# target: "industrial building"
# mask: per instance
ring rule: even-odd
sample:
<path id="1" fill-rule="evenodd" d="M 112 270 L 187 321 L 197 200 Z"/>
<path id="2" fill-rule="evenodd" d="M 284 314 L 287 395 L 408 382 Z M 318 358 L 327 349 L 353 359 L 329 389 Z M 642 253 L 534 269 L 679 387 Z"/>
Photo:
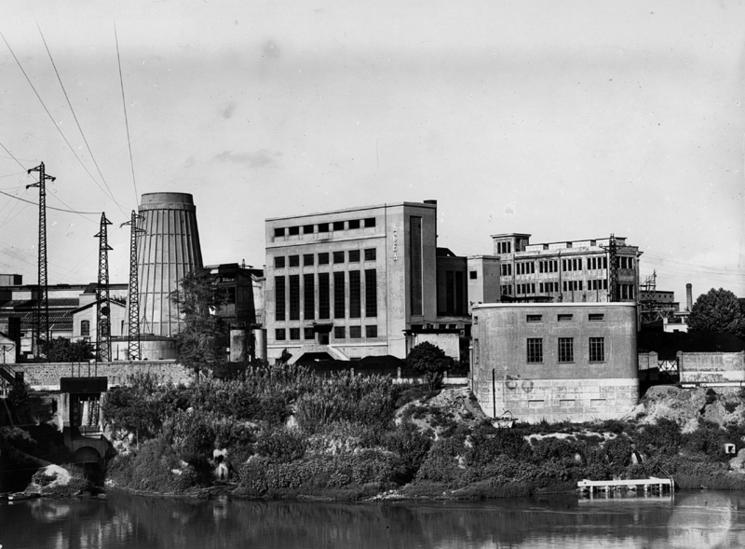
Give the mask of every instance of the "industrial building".
<path id="1" fill-rule="evenodd" d="M 638 398 L 636 305 L 632 303 L 531 303 L 509 304 L 477 304 L 473 309 L 471 377 L 472 389 L 485 413 L 492 417 L 510 416 L 524 422 L 588 421 L 619 418 L 632 409 Z"/>
<path id="2" fill-rule="evenodd" d="M 468 335 L 469 322 L 467 296 L 466 259 L 437 246 L 437 201 L 426 201 L 421 203 L 405 202 L 270 219 L 266 219 L 265 318 L 268 359 L 277 359 L 286 351 L 296 360 L 304 355 L 343 360 L 355 359 L 373 355 L 392 355 L 403 359 L 412 346 L 425 339 L 438 341 L 454 354 Z"/>
<path id="3" fill-rule="evenodd" d="M 615 237 L 530 244 L 530 234 L 518 233 L 492 235 L 495 256 L 500 260 L 500 293 L 503 301 L 546 302 L 604 302 L 611 301 L 636 302 L 638 297 L 639 275 L 638 257 L 642 254 L 636 246 L 627 245 L 625 237 Z M 614 256 L 618 267 L 612 270 Z M 611 295 L 615 285 L 616 296 Z"/>

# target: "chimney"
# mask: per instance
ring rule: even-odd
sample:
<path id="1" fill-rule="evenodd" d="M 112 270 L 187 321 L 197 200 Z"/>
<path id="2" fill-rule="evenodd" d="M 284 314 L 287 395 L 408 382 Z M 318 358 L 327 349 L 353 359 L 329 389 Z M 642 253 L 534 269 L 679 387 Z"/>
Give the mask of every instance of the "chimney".
<path id="1" fill-rule="evenodd" d="M 693 302 L 692 291 L 692 284 L 687 282 L 686 287 L 686 309 L 689 313 L 692 309 Z"/>

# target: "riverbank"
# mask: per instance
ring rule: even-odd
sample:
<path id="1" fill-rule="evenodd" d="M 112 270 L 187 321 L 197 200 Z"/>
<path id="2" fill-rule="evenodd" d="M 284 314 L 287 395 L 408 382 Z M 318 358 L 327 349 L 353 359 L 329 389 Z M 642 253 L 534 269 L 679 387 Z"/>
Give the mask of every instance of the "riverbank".
<path id="1" fill-rule="evenodd" d="M 674 477 L 679 488 L 745 489 L 744 448 L 745 402 L 742 395 L 654 387 L 626 420 L 583 424 L 533 425 L 517 424 L 511 429 L 497 429 L 483 414 L 467 388 L 430 391 L 425 387 L 393 385 L 388 378 L 341 375 L 320 378 L 302 370 L 271 368 L 249 372 L 244 380 L 227 382 L 213 381 L 189 388 L 157 387 L 144 378 L 130 387 L 111 390 L 104 411 L 118 455 L 109 465 L 107 484 L 135 492 L 203 497 L 213 495 L 259 499 L 315 499 L 353 501 L 381 498 L 412 499 L 475 499 L 529 496 L 542 493 L 573 491 L 580 479 L 640 478 L 649 476 Z M 734 444 L 735 456 L 724 453 L 724 443 Z M 220 473 L 226 476 L 229 484 L 215 480 Z"/>

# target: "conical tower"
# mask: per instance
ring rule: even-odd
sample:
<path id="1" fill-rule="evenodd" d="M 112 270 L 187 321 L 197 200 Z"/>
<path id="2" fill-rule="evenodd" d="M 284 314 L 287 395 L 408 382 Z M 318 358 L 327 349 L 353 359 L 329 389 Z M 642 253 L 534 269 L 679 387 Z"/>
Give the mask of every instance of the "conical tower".
<path id="1" fill-rule="evenodd" d="M 177 305 L 173 299 L 174 292 L 180 289 L 180 282 L 184 275 L 203 266 L 193 195 L 184 193 L 147 193 L 142 195 L 139 210 L 138 228 L 145 230 L 137 235 L 138 275 L 139 280 L 140 330 L 143 335 L 150 334 L 157 337 L 174 337 L 183 327 Z"/>

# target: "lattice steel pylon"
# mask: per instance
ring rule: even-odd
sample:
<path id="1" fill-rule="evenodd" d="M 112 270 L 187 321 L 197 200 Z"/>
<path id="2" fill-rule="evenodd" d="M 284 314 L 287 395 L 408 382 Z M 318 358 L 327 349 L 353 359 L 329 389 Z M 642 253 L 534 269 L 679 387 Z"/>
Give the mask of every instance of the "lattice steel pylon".
<path id="1" fill-rule="evenodd" d="M 99 231 L 95 236 L 99 241 L 98 279 L 96 289 L 96 312 L 97 316 L 96 333 L 96 360 L 106 362 L 111 360 L 111 330 L 110 313 L 111 315 L 109 284 L 108 259 L 108 251 L 112 250 L 107 241 L 107 225 L 111 224 L 102 211 Z"/>
<path id="2" fill-rule="evenodd" d="M 609 301 L 614 302 L 620 301 L 618 279 L 618 257 L 617 252 L 618 250 L 616 238 L 612 232 L 609 239 L 609 244 L 607 248 L 609 256 Z"/>
<path id="3" fill-rule="evenodd" d="M 128 296 L 128 360 L 141 360 L 140 326 L 139 287 L 137 253 L 137 235 L 145 232 L 144 229 L 137 227 L 137 222 L 145 218 L 132 210 L 130 221 L 121 224 L 121 226 L 130 225 L 130 252 L 129 273 Z"/>
<path id="4" fill-rule="evenodd" d="M 55 181 L 56 178 L 45 173 L 45 166 L 42 161 L 39 166 L 29 169 L 26 173 L 39 172 L 39 182 L 26 185 L 26 189 L 33 187 L 39 187 L 39 206 L 38 257 L 38 279 L 37 300 L 34 317 L 32 340 L 32 353 L 35 357 L 40 355 L 39 349 L 41 341 L 49 341 L 49 313 L 47 267 L 46 207 L 46 180 Z"/>

